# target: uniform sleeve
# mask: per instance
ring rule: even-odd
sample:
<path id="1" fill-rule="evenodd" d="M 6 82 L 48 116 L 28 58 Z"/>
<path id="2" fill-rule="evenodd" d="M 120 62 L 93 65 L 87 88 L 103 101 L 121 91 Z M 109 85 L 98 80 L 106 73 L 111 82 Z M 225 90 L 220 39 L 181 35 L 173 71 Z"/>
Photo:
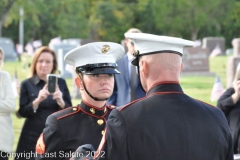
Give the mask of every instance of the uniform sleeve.
<path id="1" fill-rule="evenodd" d="M 37 142 L 36 149 L 37 156 L 36 160 L 51 159 L 61 160 L 65 157 L 61 156 L 63 149 L 64 142 L 64 138 L 62 134 L 61 129 L 57 120 L 53 115 L 51 115 L 47 118 L 46 122 L 46 126 L 43 131 Z"/>
<path id="2" fill-rule="evenodd" d="M 68 108 L 66 107 L 72 106 L 71 98 L 68 87 L 65 80 L 63 78 L 63 84 L 62 84 L 64 89 L 63 92 L 63 99 L 65 103 L 65 108 Z"/>
<path id="3" fill-rule="evenodd" d="M 6 72 L 2 73 L 4 74 L 2 84 L 3 88 L 1 88 L 1 92 L 5 93 L 2 95 L 4 95 L 3 99 L 0 99 L 0 112 L 3 113 L 10 113 L 14 112 L 16 106 L 16 102 L 14 97 L 13 90 L 11 84 L 11 80 L 10 75 Z"/>
<path id="4" fill-rule="evenodd" d="M 229 141 L 228 145 L 229 144 L 228 152 L 227 156 L 225 160 L 233 160 L 234 156 L 232 155 L 234 155 L 233 151 L 234 149 L 233 150 L 233 145 L 232 141 L 233 143 L 232 137 L 230 132 L 228 140 L 229 140 Z"/>
<path id="5" fill-rule="evenodd" d="M 25 117 L 29 117 L 34 116 L 34 112 L 33 108 L 32 101 L 28 95 L 29 95 L 27 87 L 28 87 L 27 82 L 28 81 L 23 81 L 25 82 L 21 83 L 20 92 L 20 107 L 18 111 L 18 114 L 19 112 L 20 116 Z"/>
<path id="6" fill-rule="evenodd" d="M 103 137 L 99 147 L 97 151 L 95 152 L 97 153 L 95 158 L 99 159 L 110 160 L 128 160 L 128 156 L 127 139 L 127 131 L 126 127 L 125 122 L 120 112 L 116 109 L 114 109 L 111 113 L 108 120 L 107 121 L 107 125 L 105 130 L 105 134 Z"/>
<path id="7" fill-rule="evenodd" d="M 236 106 L 233 102 L 232 97 L 231 97 L 233 93 L 234 95 L 234 90 L 233 88 L 229 88 L 228 90 L 223 93 L 223 94 L 219 99 L 217 103 L 217 107 L 223 111 L 225 115 L 229 115 L 228 114 L 231 110 L 233 108 Z"/>

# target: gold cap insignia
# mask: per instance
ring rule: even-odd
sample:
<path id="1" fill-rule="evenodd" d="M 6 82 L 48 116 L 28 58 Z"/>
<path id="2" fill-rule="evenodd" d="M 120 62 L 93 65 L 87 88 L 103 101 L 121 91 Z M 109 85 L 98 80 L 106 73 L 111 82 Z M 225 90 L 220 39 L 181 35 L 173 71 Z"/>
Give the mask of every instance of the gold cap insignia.
<path id="1" fill-rule="evenodd" d="M 95 114 L 95 109 L 93 108 L 91 108 L 90 111 L 92 114 Z"/>
<path id="2" fill-rule="evenodd" d="M 100 119 L 96 122 L 100 125 L 101 125 L 105 122 L 101 119 Z"/>
<path id="3" fill-rule="evenodd" d="M 104 54 L 110 50 L 110 46 L 106 44 L 107 45 L 104 45 L 102 49 L 102 53 L 104 53 Z"/>

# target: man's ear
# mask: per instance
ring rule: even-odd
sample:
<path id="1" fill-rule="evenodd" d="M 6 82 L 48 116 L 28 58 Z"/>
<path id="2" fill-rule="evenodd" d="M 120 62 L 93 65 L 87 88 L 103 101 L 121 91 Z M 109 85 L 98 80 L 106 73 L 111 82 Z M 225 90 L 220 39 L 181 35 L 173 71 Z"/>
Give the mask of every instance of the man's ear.
<path id="1" fill-rule="evenodd" d="M 147 63 L 144 61 L 140 61 L 140 72 L 142 72 L 142 76 L 147 77 L 148 75 L 148 68 L 149 70 L 148 66 L 149 67 Z"/>
<path id="2" fill-rule="evenodd" d="M 84 88 L 83 87 L 82 82 L 79 77 L 75 77 L 74 81 L 75 81 L 76 86 L 80 89 Z"/>

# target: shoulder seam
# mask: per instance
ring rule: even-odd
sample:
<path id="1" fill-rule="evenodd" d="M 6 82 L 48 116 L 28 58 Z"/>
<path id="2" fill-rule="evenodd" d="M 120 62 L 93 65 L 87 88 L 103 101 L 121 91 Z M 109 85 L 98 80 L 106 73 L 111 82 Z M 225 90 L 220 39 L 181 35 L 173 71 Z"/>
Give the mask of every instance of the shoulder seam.
<path id="1" fill-rule="evenodd" d="M 119 109 L 119 111 L 122 111 L 123 110 L 134 103 L 139 102 L 137 101 L 143 100 L 152 96 L 159 94 L 185 94 L 182 92 L 178 92 L 174 91 L 172 92 L 155 92 L 151 94 L 148 96 L 146 96 L 144 97 L 131 102 L 128 104 Z"/>
<path id="2" fill-rule="evenodd" d="M 76 107 L 78 110 L 71 113 L 69 113 L 60 117 L 59 117 L 55 119 L 60 120 L 61 119 L 69 116 L 77 113 L 81 111 L 82 110 L 78 107 Z M 73 108 L 75 107 L 70 107 Z M 70 108 L 65 108 L 68 109 Z M 64 108 L 64 110 L 65 110 L 65 109 Z M 58 112 L 59 112 L 59 111 L 58 110 Z"/>

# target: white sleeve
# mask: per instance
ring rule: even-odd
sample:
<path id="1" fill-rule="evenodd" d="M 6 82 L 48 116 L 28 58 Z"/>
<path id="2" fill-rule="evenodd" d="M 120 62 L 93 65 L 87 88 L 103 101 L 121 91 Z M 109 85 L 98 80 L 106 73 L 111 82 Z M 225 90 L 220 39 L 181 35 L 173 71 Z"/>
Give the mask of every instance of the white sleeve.
<path id="1" fill-rule="evenodd" d="M 0 99 L 0 113 L 10 113 L 14 112 L 16 105 L 16 101 L 14 97 L 13 91 L 11 83 L 11 79 L 9 73 L 5 72 L 1 72 L 0 74 L 2 74 L 1 76 L 2 78 L 0 79 L 0 83 L 3 83 L 0 86 L 1 86 L 0 93 L 1 91 L 0 96 L 1 94 Z"/>

